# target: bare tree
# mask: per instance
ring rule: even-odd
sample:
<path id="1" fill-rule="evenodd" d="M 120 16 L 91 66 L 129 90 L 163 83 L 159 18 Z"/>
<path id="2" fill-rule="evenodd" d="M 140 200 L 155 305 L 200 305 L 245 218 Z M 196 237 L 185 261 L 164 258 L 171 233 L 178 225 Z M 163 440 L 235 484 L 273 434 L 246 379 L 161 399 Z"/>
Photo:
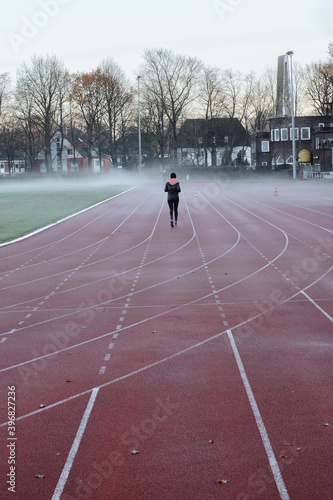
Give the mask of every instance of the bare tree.
<path id="1" fill-rule="evenodd" d="M 224 99 L 225 97 L 223 93 L 223 81 L 221 69 L 214 67 L 203 67 L 202 76 L 200 84 L 198 100 L 203 109 L 205 119 L 221 116 L 223 113 Z"/>
<path id="2" fill-rule="evenodd" d="M 326 63 L 313 63 L 306 66 L 304 76 L 306 88 L 306 92 L 311 102 L 313 107 L 318 114 L 322 115 L 333 112 L 333 62 L 330 61 Z"/>
<path id="3" fill-rule="evenodd" d="M 222 159 L 223 164 L 229 165 L 231 163 L 231 159 L 235 138 L 240 124 L 244 124 L 247 129 L 248 125 L 248 117 L 254 83 L 254 74 L 252 73 L 244 76 L 239 72 L 235 72 L 230 69 L 222 71 L 222 82 L 223 88 L 222 92 L 223 98 L 223 112 L 226 117 L 230 118 L 230 125 L 225 147 L 223 161 Z M 238 121 L 233 119 L 238 117 Z"/>
<path id="4" fill-rule="evenodd" d="M 93 150 L 101 147 L 101 127 L 103 111 L 103 100 L 102 85 L 103 77 L 100 70 L 96 70 L 89 73 L 80 73 L 73 75 L 72 89 L 70 96 L 70 102 L 75 111 L 77 119 L 84 129 L 86 134 L 86 142 L 88 161 L 88 167 L 91 172 L 92 166 Z"/>
<path id="5" fill-rule="evenodd" d="M 250 133 L 257 131 L 263 131 L 268 129 L 269 118 L 275 115 L 276 90 L 276 86 L 270 69 L 266 68 L 264 75 L 253 82 L 252 92 L 250 98 L 249 107 L 247 117 L 247 128 Z"/>
<path id="6" fill-rule="evenodd" d="M 14 172 L 14 160 L 18 160 L 18 154 L 22 154 L 22 139 L 19 128 L 17 123 L 12 116 L 7 115 L 7 116 L 2 122 L 0 128 L 0 138 L 1 150 L 2 154 L 6 157 L 8 163 L 9 171 L 12 175 Z"/>
<path id="7" fill-rule="evenodd" d="M 171 148 L 173 163 L 175 164 L 177 160 L 177 128 L 181 116 L 189 105 L 196 99 L 198 92 L 198 84 L 202 67 L 202 63 L 198 59 L 179 55 L 175 55 L 172 51 L 162 49 L 154 50 L 149 50 L 144 51 L 144 57 L 145 61 L 141 73 L 146 90 L 146 92 L 150 92 L 152 96 L 151 103 L 158 103 L 159 108 L 167 118 L 170 131 Z"/>
<path id="8" fill-rule="evenodd" d="M 4 110 L 4 108 L 10 99 L 10 90 L 11 80 L 9 74 L 10 73 L 2 73 L 4 74 L 0 74 L 0 118 Z"/>
<path id="9" fill-rule="evenodd" d="M 51 140 L 59 122 L 59 118 L 63 104 L 62 91 L 64 88 L 64 80 L 67 74 L 62 62 L 58 60 L 55 56 L 40 57 L 35 55 L 32 59 L 30 67 L 25 63 L 22 64 L 18 71 L 16 90 L 16 113 L 22 121 L 29 120 L 32 126 L 38 130 L 43 138 L 45 153 L 46 168 L 49 173 L 52 169 L 51 146 Z"/>
<path id="10" fill-rule="evenodd" d="M 108 147 L 113 162 L 116 163 L 117 152 L 115 148 L 115 143 L 118 136 L 126 133 L 130 114 L 130 107 L 133 101 L 134 92 L 122 69 L 111 59 L 109 58 L 102 61 L 98 69 L 102 75 L 101 84 L 101 90 L 103 98 L 103 115 L 102 119 L 106 130 Z"/>

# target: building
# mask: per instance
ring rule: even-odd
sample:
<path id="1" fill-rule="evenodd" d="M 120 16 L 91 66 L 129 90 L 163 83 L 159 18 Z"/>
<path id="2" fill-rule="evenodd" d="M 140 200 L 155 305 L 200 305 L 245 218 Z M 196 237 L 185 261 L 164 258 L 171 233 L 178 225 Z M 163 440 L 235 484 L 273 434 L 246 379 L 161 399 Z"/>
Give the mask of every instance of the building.
<path id="1" fill-rule="evenodd" d="M 55 133 L 51 140 L 51 149 L 52 171 L 55 172 L 67 174 L 79 172 L 80 173 L 89 171 L 89 148 L 87 147 L 85 133 L 77 129 L 72 129 L 62 136 L 60 129 Z M 101 160 L 96 150 L 92 149 L 90 152 L 91 169 L 92 173 L 97 173 L 104 170 L 109 170 L 111 163 L 109 155 L 103 154 Z M 47 171 L 44 151 L 41 151 L 37 157 L 35 169 L 36 172 L 46 173 Z"/>
<path id="2" fill-rule="evenodd" d="M 18 153 L 15 155 L 15 159 L 11 162 L 10 166 L 8 160 L 3 154 L 0 154 L 0 176 L 5 176 L 9 175 L 13 176 L 23 174 L 26 172 L 26 163 L 24 159 L 22 157 L 22 153 Z"/>
<path id="3" fill-rule="evenodd" d="M 293 134 L 292 119 L 291 82 L 289 67 L 288 54 L 278 57 L 277 86 L 277 103 L 276 116 L 270 119 L 267 130 L 255 132 L 251 137 L 251 163 L 255 169 L 274 169 L 291 168 L 293 164 Z M 333 170 L 333 158 L 332 154 L 333 144 L 333 117 L 330 113 L 324 116 L 294 116 L 296 161 L 298 172 L 302 168 L 303 172 L 329 172 Z"/>
<path id="4" fill-rule="evenodd" d="M 250 165 L 251 161 L 250 146 L 249 136 L 240 121 L 236 118 L 213 118 L 209 119 L 187 119 L 179 130 L 177 138 L 177 153 L 179 165 L 186 166 L 214 166 L 238 164 L 243 164 Z"/>
<path id="5" fill-rule="evenodd" d="M 330 115 L 326 116 L 309 116 L 295 117 L 295 131 L 296 163 L 298 171 L 302 165 L 303 169 L 315 172 L 328 172 L 333 170 L 333 157 L 332 153 L 333 145 L 333 116 Z M 290 116 L 278 117 L 269 119 L 269 131 L 257 132 L 251 136 L 251 160 L 253 167 L 257 169 L 266 168 L 278 169 L 292 167 L 293 163 L 292 150 L 292 129 Z"/>

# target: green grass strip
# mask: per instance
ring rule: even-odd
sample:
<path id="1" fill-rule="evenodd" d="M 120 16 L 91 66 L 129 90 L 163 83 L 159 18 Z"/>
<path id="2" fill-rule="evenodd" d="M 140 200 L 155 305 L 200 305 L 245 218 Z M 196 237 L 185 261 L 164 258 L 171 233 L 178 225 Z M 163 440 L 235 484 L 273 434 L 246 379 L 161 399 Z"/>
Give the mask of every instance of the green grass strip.
<path id="1" fill-rule="evenodd" d="M 71 183 L 39 183 L 35 184 L 23 183 L 0 183 L 0 244 L 23 236 L 43 227 L 56 222 L 75 213 L 127 190 L 131 186 L 97 184 L 93 182 L 89 184 L 80 183 L 76 186 Z"/>

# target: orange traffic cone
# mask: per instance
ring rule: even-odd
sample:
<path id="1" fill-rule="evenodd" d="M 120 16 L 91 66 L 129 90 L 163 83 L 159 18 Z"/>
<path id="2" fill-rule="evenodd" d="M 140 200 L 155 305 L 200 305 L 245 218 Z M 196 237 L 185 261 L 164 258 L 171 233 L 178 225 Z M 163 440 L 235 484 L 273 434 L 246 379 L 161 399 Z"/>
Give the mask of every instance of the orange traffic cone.
<path id="1" fill-rule="evenodd" d="M 277 196 L 278 196 L 278 192 L 276 186 L 275 189 L 274 195 Z"/>

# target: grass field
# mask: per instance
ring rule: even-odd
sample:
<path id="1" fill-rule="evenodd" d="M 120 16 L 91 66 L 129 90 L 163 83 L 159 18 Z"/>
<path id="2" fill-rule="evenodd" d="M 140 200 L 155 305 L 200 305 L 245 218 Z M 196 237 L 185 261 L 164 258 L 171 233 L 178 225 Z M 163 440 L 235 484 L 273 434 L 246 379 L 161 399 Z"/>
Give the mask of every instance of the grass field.
<path id="1" fill-rule="evenodd" d="M 129 185 L 115 185 L 92 181 L 74 183 L 62 181 L 46 182 L 4 182 L 0 181 L 0 244 L 21 237 L 49 224 L 59 221 L 63 218 L 111 197 L 124 191 L 130 187 Z"/>

